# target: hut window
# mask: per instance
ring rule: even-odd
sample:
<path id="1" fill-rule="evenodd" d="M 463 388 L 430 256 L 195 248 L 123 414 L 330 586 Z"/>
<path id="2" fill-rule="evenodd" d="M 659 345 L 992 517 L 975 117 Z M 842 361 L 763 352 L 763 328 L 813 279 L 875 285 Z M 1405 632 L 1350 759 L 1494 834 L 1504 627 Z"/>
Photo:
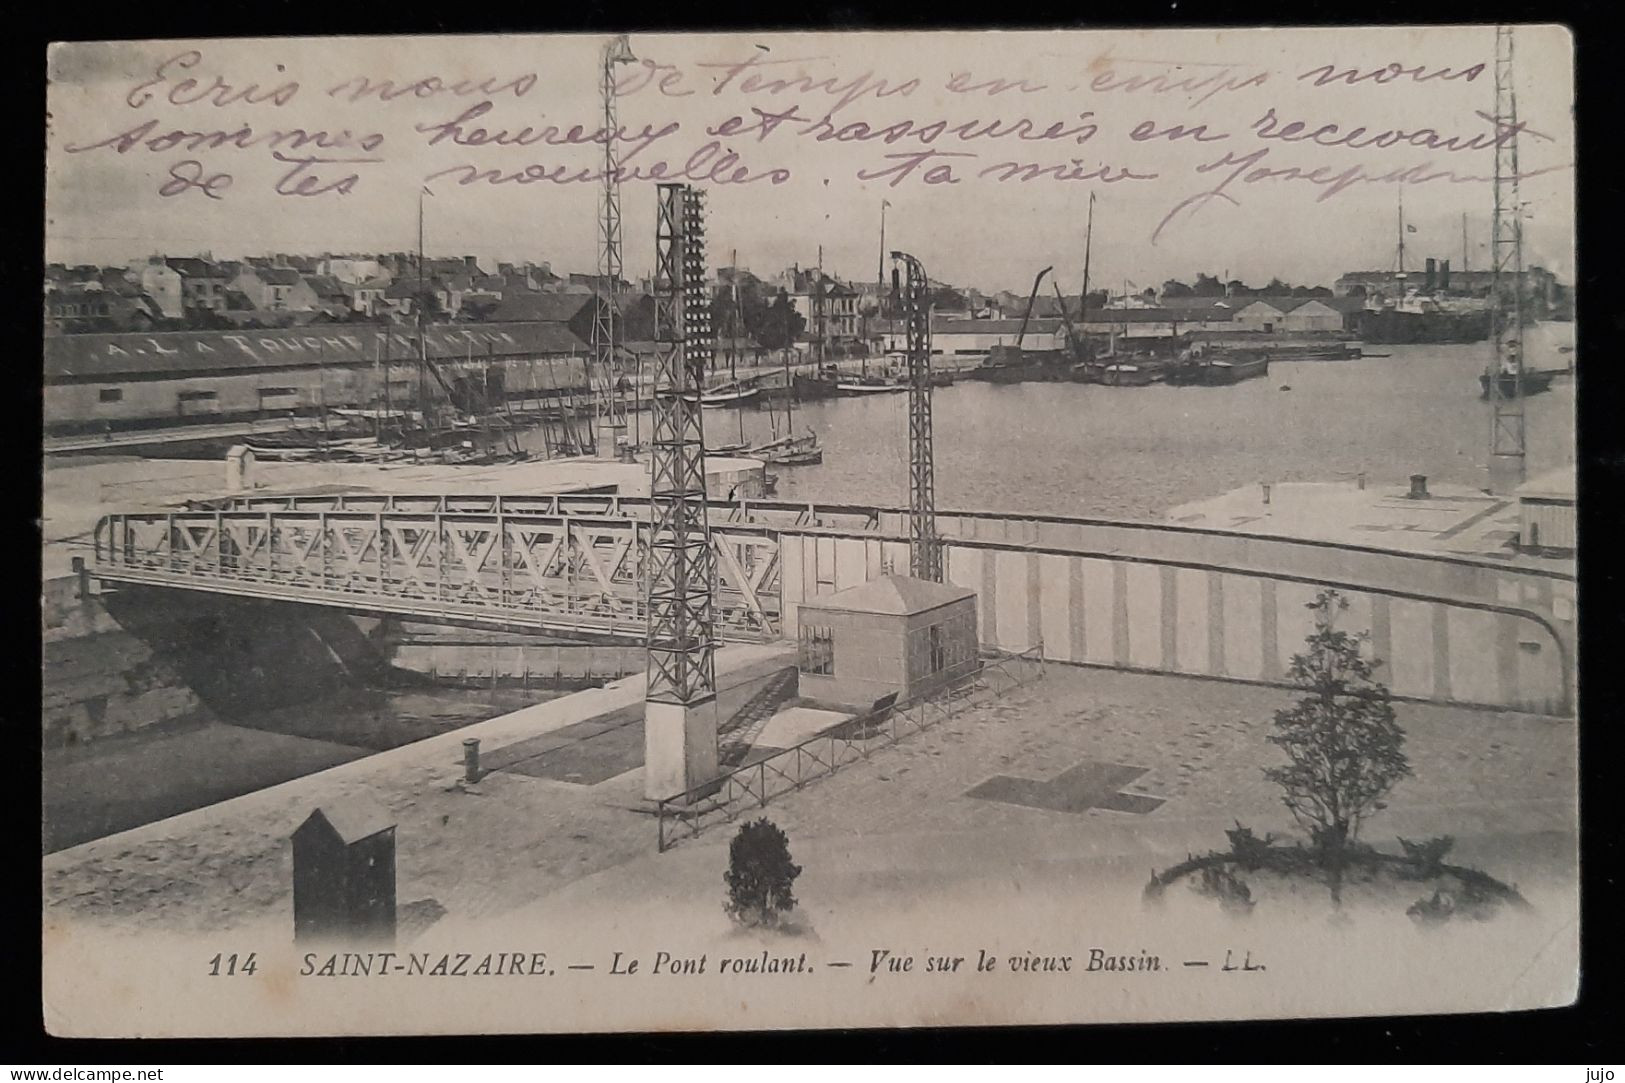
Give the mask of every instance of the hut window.
<path id="1" fill-rule="evenodd" d="M 831 631 L 827 626 L 801 625 L 799 637 L 799 669 L 805 673 L 823 675 L 833 675 L 833 639 Z"/>
<path id="2" fill-rule="evenodd" d="M 99 390 L 99 401 L 103 403 L 114 403 L 122 401 L 123 397 L 123 392 L 121 388 L 103 388 Z"/>
<path id="3" fill-rule="evenodd" d="M 178 396 L 179 400 L 183 402 L 200 401 L 208 401 L 217 399 L 217 392 L 211 390 L 207 391 L 188 391 L 180 392 Z"/>
<path id="4" fill-rule="evenodd" d="M 942 628 L 940 624 L 932 624 L 928 629 L 929 663 L 928 673 L 937 674 L 946 668 L 946 651 L 942 634 Z"/>

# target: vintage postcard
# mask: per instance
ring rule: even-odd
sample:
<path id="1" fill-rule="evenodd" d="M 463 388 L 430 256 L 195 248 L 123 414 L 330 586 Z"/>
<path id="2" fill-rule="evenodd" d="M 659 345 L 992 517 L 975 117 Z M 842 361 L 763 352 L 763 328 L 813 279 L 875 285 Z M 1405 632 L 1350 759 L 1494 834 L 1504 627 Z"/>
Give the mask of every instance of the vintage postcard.
<path id="1" fill-rule="evenodd" d="M 43 1014 L 66 1036 L 243 1036 L 722 1030 L 1327 1017 L 1522 1009 L 1571 1003 L 1579 986 L 1573 39 L 1560 25 L 1131 31 L 519 35 L 58 43 L 50 48 L 43 363 Z"/>

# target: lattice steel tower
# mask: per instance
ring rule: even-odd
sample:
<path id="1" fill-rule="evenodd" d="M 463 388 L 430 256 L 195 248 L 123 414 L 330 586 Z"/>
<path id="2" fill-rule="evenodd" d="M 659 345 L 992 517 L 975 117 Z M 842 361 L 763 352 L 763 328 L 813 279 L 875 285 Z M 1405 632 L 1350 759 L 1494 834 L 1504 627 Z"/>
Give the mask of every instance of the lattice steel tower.
<path id="1" fill-rule="evenodd" d="M 645 795 L 657 799 L 679 794 L 716 776 L 718 762 L 714 659 L 714 606 L 715 566 L 707 519 L 704 446 L 699 395 L 715 346 L 706 291 L 702 192 L 684 184 L 664 183 L 658 186 L 655 277 L 656 348 L 651 467 L 651 533 L 647 550 L 648 655 L 645 732 Z"/>
<path id="2" fill-rule="evenodd" d="M 622 387 L 624 373 L 617 345 L 617 288 L 622 276 L 620 174 L 615 70 L 618 65 L 635 61 L 626 35 L 617 35 L 605 45 L 601 58 L 601 92 L 604 136 L 602 181 L 598 225 L 599 280 L 591 334 L 593 361 L 593 379 L 598 385 L 597 401 L 599 453 L 614 455 L 618 440 L 627 433 L 627 402 Z"/>
<path id="3" fill-rule="evenodd" d="M 930 371 L 929 290 L 927 275 L 920 261 L 905 252 L 893 251 L 893 291 L 897 296 L 897 308 L 905 322 L 907 360 L 910 394 L 909 448 L 910 454 L 910 570 L 913 577 L 941 583 L 943 576 L 941 549 L 936 535 L 932 419 L 932 393 Z"/>
<path id="4" fill-rule="evenodd" d="M 1513 27 L 1497 26 L 1494 70 L 1496 139 L 1493 182 L 1491 358 L 1486 376 L 1486 394 L 1491 403 L 1491 436 L 1489 486 L 1492 492 L 1508 492 L 1524 481 L 1526 470 L 1526 439 L 1524 397 L 1524 280 L 1522 250 L 1522 205 L 1519 192 L 1518 125 L 1514 80 Z"/>

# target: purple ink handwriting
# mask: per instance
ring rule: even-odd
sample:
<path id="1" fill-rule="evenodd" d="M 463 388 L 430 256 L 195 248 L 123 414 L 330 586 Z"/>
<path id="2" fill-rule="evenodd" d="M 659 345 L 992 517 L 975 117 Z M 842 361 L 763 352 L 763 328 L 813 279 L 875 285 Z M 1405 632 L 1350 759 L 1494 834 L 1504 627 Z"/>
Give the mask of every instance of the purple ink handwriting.
<path id="1" fill-rule="evenodd" d="M 1362 163 L 1342 166 L 1312 165 L 1267 166 L 1261 164 L 1272 154 L 1272 148 L 1262 147 L 1246 153 L 1228 151 L 1219 158 L 1197 166 L 1194 171 L 1199 175 L 1219 174 L 1221 178 L 1215 184 L 1180 201 L 1164 217 L 1150 235 L 1154 245 L 1165 229 L 1179 216 L 1189 219 L 1215 201 L 1222 201 L 1233 206 L 1241 205 L 1238 193 L 1250 185 L 1274 181 L 1304 182 L 1320 188 L 1313 201 L 1324 202 L 1357 185 L 1370 184 L 1489 183 L 1493 177 L 1487 172 L 1467 173 L 1438 168 L 1430 161 L 1382 170 L 1372 170 Z M 1518 176 L 1522 179 L 1571 168 L 1570 163 L 1521 171 Z"/>
<path id="2" fill-rule="evenodd" d="M 208 174 L 199 160 L 187 159 L 175 163 L 170 167 L 169 178 L 158 188 L 158 194 L 163 197 L 174 197 L 195 189 L 210 199 L 222 200 L 224 191 L 232 185 L 233 179 L 230 174 L 222 172 Z"/>
<path id="3" fill-rule="evenodd" d="M 680 122 L 670 121 L 658 126 L 647 124 L 636 130 L 621 125 L 612 133 L 601 127 L 595 129 L 578 124 L 563 128 L 556 125 L 491 128 L 473 126 L 472 122 L 492 112 L 495 104 L 487 100 L 469 106 L 453 119 L 436 123 L 418 123 L 414 129 L 425 136 L 427 146 L 435 146 L 445 142 L 466 147 L 543 145 L 557 147 L 603 144 L 613 137 L 624 161 L 634 158 L 655 143 L 680 131 Z"/>
<path id="4" fill-rule="evenodd" d="M 1396 61 L 1365 71 L 1355 67 L 1340 69 L 1336 64 L 1327 63 L 1305 71 L 1297 76 L 1297 81 L 1313 80 L 1310 85 L 1318 87 L 1336 83 L 1354 85 L 1364 82 L 1380 85 L 1406 80 L 1411 83 L 1423 83 L 1435 81 L 1473 81 L 1484 72 L 1487 64 L 1479 63 L 1459 70 L 1447 67 L 1429 67 L 1424 64 L 1405 65 Z"/>
<path id="5" fill-rule="evenodd" d="M 746 185 L 764 181 L 776 186 L 791 180 L 791 171 L 785 167 L 751 168 L 736 152 L 726 149 L 715 139 L 695 150 L 679 167 L 664 159 L 622 167 L 618 175 L 622 182 L 684 181 L 720 185 Z M 481 183 L 493 186 L 511 184 L 527 185 L 542 182 L 560 185 L 598 183 L 605 175 L 600 168 L 534 163 L 519 167 L 501 168 L 462 163 L 432 172 L 423 179 L 425 183 L 444 178 L 452 178 L 460 188 Z"/>
<path id="6" fill-rule="evenodd" d="M 203 61 L 199 50 L 187 50 L 159 63 L 150 77 L 134 86 L 124 98 L 130 108 L 139 108 L 156 100 L 175 106 L 199 104 L 216 106 L 270 104 L 276 106 L 285 105 L 298 94 L 300 86 L 297 81 L 287 80 L 273 87 L 262 87 L 256 82 L 237 87 L 216 73 L 206 83 L 187 74 Z M 284 72 L 284 65 L 276 64 L 277 72 Z"/>

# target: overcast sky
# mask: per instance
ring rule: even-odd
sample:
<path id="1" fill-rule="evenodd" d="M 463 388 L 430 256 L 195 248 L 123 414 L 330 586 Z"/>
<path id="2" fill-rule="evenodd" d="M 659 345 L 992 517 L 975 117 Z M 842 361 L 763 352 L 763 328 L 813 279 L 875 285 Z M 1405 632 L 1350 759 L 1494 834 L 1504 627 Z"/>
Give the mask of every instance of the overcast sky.
<path id="1" fill-rule="evenodd" d="M 882 200 L 888 200 L 886 245 L 914 252 L 935 278 L 987 289 L 1024 289 L 1050 264 L 1066 289 L 1081 281 L 1089 194 L 1096 196 L 1091 273 L 1098 284 L 1146 286 L 1200 272 L 1326 284 L 1347 269 L 1380 269 L 1394 264 L 1402 188 L 1408 265 L 1435 256 L 1487 267 L 1494 132 L 1493 29 L 1312 30 L 799 35 L 632 36 L 635 62 L 619 68 L 627 165 L 675 173 L 714 140 L 704 176 L 723 154 L 760 180 L 706 185 L 711 266 L 737 261 L 759 273 L 816 262 L 848 278 L 873 278 L 877 268 Z M 426 181 L 426 247 L 431 254 L 550 260 L 556 270 L 592 270 L 596 264 L 597 184 L 459 182 L 476 172 L 592 175 L 603 148 L 589 141 L 602 122 L 598 76 L 603 38 L 528 36 L 62 45 L 53 52 L 48 161 L 47 259 L 119 263 L 146 254 L 364 251 L 416 248 L 417 202 Z M 1527 259 L 1573 281 L 1572 49 L 1562 28 L 1520 28 L 1516 45 Z M 634 277 L 652 264 L 655 185 L 646 179 L 623 183 L 625 268 Z M 571 124 L 584 129 L 576 145 L 466 146 L 475 128 L 567 140 Z M 276 161 L 314 154 L 371 160 L 312 164 L 281 181 L 308 190 L 355 175 L 348 193 L 278 194 L 275 188 L 297 162 Z M 1327 146 L 1260 138 L 1271 125 L 1327 143 L 1360 126 L 1392 146 Z M 296 130 L 349 131 L 351 146 L 302 150 L 275 135 Z M 203 148 L 183 133 L 240 132 L 256 146 Z M 1330 82 L 1308 72 L 1407 70 L 1385 78 Z M 900 178 L 893 154 L 941 154 Z M 1420 143 L 1478 138 L 1477 149 L 1452 149 Z M 753 109 L 788 116 L 768 133 Z M 1130 135 L 1207 127 L 1182 139 Z M 1321 181 L 1260 173 L 1294 168 Z M 994 94 L 989 80 L 1026 81 Z M 489 102 L 479 119 L 450 124 Z"/>

